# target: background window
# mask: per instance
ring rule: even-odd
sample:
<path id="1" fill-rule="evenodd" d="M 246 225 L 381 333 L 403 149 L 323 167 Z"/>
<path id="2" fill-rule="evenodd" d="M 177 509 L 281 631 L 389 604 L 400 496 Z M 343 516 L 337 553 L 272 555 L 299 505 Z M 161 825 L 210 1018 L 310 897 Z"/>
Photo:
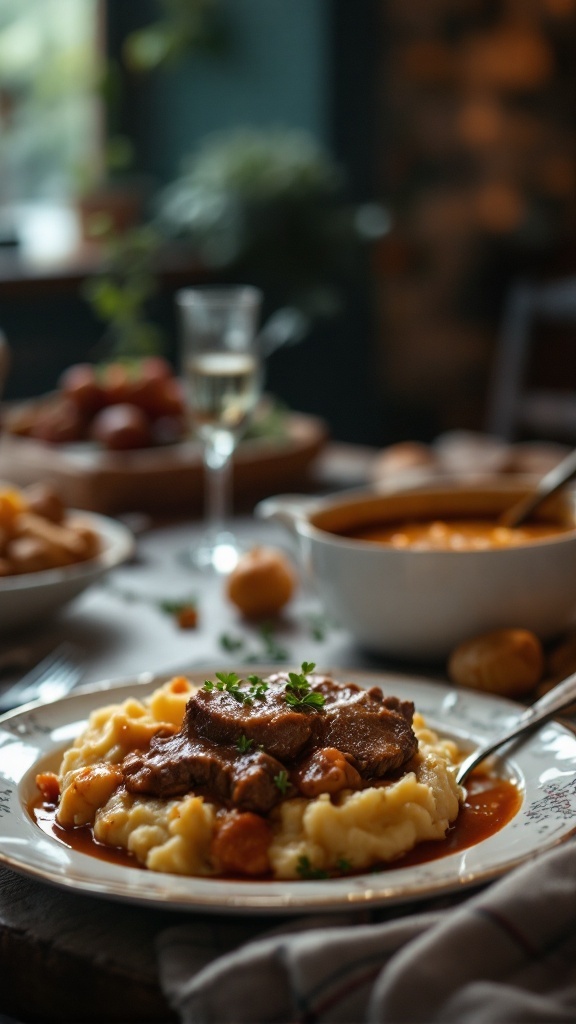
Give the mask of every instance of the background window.
<path id="1" fill-rule="evenodd" d="M 97 97 L 99 69 L 100 7 L 98 0 L 19 0 L 0 0 L 0 208 L 28 201 L 66 198 L 76 189 L 78 178 L 89 163 L 99 159 L 99 105 Z"/>

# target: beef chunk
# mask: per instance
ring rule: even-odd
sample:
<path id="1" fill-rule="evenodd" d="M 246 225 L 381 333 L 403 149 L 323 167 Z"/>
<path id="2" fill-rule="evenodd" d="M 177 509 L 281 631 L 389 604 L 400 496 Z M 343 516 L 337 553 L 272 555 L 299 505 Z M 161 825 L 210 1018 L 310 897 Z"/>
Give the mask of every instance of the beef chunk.
<path id="1" fill-rule="evenodd" d="M 169 797 L 184 794 L 192 790 L 207 791 L 220 802 L 246 810 L 265 814 L 279 801 L 281 794 L 273 779 L 283 768 L 282 764 L 265 752 L 257 750 L 241 754 L 233 747 L 220 747 L 201 738 L 191 738 L 187 732 L 182 731 L 172 736 L 157 736 L 152 739 L 149 750 L 145 752 L 135 751 L 125 758 L 122 765 L 125 786 L 130 792 Z"/>
<path id="2" fill-rule="evenodd" d="M 415 754 L 418 746 L 411 724 L 411 718 L 407 718 L 404 713 L 386 707 L 384 702 L 374 709 L 366 702 L 358 701 L 353 704 L 343 705 L 334 704 L 328 707 L 322 723 L 323 746 L 335 747 L 353 757 L 360 773 L 365 778 L 380 778 L 390 772 L 399 768 Z"/>
<path id="3" fill-rule="evenodd" d="M 265 815 L 284 795 L 274 780 L 282 773 L 288 773 L 292 786 L 306 796 L 337 792 L 344 788 L 358 788 L 404 766 L 417 753 L 417 740 L 412 729 L 413 703 L 384 695 L 378 686 L 365 690 L 353 683 L 343 685 L 321 676 L 307 676 L 311 688 L 325 696 L 322 707 L 292 706 L 286 700 L 287 675 L 276 674 L 267 678 L 268 688 L 248 701 L 248 686 L 235 694 L 224 688 L 200 689 L 189 699 L 181 731 L 174 735 L 158 735 L 152 739 L 148 752 L 129 753 L 121 766 L 127 790 L 167 797 L 195 790 L 229 807 Z"/>
<path id="4" fill-rule="evenodd" d="M 311 678 L 312 688 L 322 693 L 325 699 L 323 713 L 312 720 L 316 746 L 335 748 L 351 757 L 356 768 L 364 779 L 379 778 L 399 768 L 412 758 L 419 747 L 412 726 L 414 703 L 391 696 L 385 696 L 378 686 L 366 690 L 351 682 L 342 685 L 327 677 L 316 676 Z"/>
<path id="5" fill-rule="evenodd" d="M 269 687 L 261 698 L 256 698 L 251 705 L 239 703 L 230 693 L 216 690 L 208 691 L 201 689 L 188 703 L 184 725 L 185 730 L 220 744 L 235 744 L 239 736 L 243 735 L 257 746 L 263 746 L 267 752 L 283 761 L 293 761 L 303 749 L 312 736 L 314 712 L 308 713 L 292 709 L 285 701 L 285 681 Z"/>

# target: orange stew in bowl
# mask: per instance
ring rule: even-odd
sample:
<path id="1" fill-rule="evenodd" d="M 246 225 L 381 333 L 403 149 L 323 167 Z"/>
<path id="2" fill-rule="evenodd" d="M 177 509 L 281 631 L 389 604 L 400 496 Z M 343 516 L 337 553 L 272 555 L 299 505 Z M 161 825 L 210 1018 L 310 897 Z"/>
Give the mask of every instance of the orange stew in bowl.
<path id="1" fill-rule="evenodd" d="M 534 522 L 513 528 L 502 526 L 496 520 L 477 518 L 432 519 L 428 520 L 408 520 L 400 522 L 368 524 L 338 532 L 340 536 L 391 546 L 398 549 L 441 550 L 480 550 L 513 547 L 551 538 L 574 529 L 571 525 L 542 521 Z"/>

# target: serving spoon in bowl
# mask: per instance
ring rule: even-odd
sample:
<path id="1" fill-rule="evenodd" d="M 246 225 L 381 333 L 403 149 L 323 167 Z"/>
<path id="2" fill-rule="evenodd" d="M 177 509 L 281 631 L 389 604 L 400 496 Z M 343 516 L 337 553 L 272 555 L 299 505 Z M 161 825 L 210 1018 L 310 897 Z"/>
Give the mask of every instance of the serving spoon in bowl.
<path id="1" fill-rule="evenodd" d="M 501 515 L 500 520 L 501 525 L 511 528 L 521 525 L 544 500 L 554 494 L 563 486 L 576 476 L 576 448 L 544 475 L 533 490 L 516 502 Z"/>
<path id="2" fill-rule="evenodd" d="M 457 768 L 456 781 L 459 785 L 463 785 L 470 772 L 482 761 L 500 747 L 519 737 L 564 708 L 576 700 L 576 673 L 573 673 L 554 687 L 532 705 L 526 709 L 509 729 L 495 738 L 483 744 L 466 757 Z"/>

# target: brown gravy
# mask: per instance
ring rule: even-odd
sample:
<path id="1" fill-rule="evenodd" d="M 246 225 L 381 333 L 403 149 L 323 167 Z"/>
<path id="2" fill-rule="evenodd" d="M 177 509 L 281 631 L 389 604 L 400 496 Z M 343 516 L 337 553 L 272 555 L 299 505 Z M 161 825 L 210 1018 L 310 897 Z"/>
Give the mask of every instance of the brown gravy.
<path id="1" fill-rule="evenodd" d="M 447 518 L 430 520 L 410 520 L 387 523 L 373 523 L 337 532 L 339 536 L 386 545 L 400 549 L 467 551 L 514 547 L 554 537 L 573 530 L 574 526 L 553 522 L 539 521 L 512 528 L 501 526 L 493 519 L 471 518 Z"/>
<path id="2" fill-rule="evenodd" d="M 456 821 L 450 828 L 444 840 L 423 842 L 407 854 L 391 863 L 381 866 L 387 869 L 416 865 L 455 853 L 473 846 L 499 831 L 517 812 L 521 803 L 521 793 L 513 782 L 492 776 L 477 773 L 470 776 L 467 783 L 467 795 Z M 110 847 L 96 841 L 89 826 L 83 826 L 70 829 L 61 827 L 56 820 L 56 806 L 43 802 L 40 796 L 29 805 L 29 813 L 42 830 L 69 848 L 121 866 L 142 867 L 132 855 L 121 849 Z"/>

